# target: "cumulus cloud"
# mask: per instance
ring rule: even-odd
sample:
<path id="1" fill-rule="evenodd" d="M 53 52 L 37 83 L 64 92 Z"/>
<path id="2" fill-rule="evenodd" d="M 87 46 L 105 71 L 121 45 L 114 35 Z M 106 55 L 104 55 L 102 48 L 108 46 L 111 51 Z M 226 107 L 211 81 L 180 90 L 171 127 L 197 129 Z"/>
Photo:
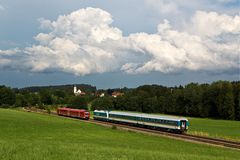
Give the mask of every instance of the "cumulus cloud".
<path id="1" fill-rule="evenodd" d="M 215 36 L 219 36 L 220 34 L 227 33 L 238 34 L 240 31 L 240 16 L 238 15 L 233 16 L 229 16 L 225 14 L 219 15 L 218 13 L 214 12 L 209 12 L 209 13 L 202 11 L 197 11 L 195 15 L 192 19 L 192 26 L 190 26 L 193 31 L 193 33 L 197 34 L 201 36 L 208 36 L 210 37 Z M 207 28 L 206 26 L 207 23 Z"/>
<path id="2" fill-rule="evenodd" d="M 40 33 L 34 37 L 38 44 L 22 49 L 4 50 L 0 50 L 0 68 L 7 68 L 25 70 L 29 70 L 33 72 L 44 72 L 61 71 L 74 74 L 79 75 L 117 71 L 121 71 L 132 74 L 145 73 L 156 71 L 164 73 L 179 72 L 183 70 L 191 70 L 195 71 L 204 70 L 212 72 L 224 70 L 229 71 L 240 69 L 239 55 L 240 55 L 239 41 L 240 33 L 240 15 L 231 16 L 224 14 L 220 14 L 213 12 L 197 11 L 186 26 L 183 31 L 176 30 L 167 19 L 158 25 L 156 33 L 152 34 L 144 33 L 133 33 L 127 36 L 123 36 L 122 31 L 118 28 L 112 26 L 113 19 L 110 13 L 98 8 L 87 8 L 75 11 L 67 15 L 61 15 L 54 22 L 43 18 L 39 20 L 41 28 L 46 29 L 47 33 Z"/>

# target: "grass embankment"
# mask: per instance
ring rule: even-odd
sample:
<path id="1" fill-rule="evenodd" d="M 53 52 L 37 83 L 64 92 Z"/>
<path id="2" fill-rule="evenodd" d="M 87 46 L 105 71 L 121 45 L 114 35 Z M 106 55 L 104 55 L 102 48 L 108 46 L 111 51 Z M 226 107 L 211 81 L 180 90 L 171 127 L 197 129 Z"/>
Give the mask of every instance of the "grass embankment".
<path id="1" fill-rule="evenodd" d="M 12 110 L 8 110 L 0 109 L 0 160 L 26 160 L 30 159 L 39 160 L 51 160 L 55 159 L 60 160 L 75 160 L 84 159 L 95 160 L 124 159 L 149 160 L 153 159 L 192 160 L 192 159 L 199 160 L 207 159 L 212 160 L 238 160 L 240 156 L 240 151 L 235 150 L 204 145 L 158 137 L 151 136 L 143 134 L 111 129 L 96 125 L 60 117 L 30 113 Z"/>
<path id="2" fill-rule="evenodd" d="M 188 133 L 191 134 L 203 136 L 208 136 L 218 138 L 224 138 L 224 139 L 240 141 L 240 121 L 221 120 L 217 120 L 202 118 L 188 118 L 190 125 Z"/>

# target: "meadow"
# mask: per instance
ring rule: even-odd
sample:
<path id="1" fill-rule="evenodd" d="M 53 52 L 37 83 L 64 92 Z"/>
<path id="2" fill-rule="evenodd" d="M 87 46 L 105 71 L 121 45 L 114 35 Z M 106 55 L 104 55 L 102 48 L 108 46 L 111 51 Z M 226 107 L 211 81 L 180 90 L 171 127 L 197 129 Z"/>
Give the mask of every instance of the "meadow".
<path id="1" fill-rule="evenodd" d="M 0 109 L 0 159 L 3 160 L 43 160 L 51 160 L 55 159 L 60 160 L 73 160 L 77 159 L 88 160 L 102 160 L 106 159 L 117 160 L 133 159 L 142 160 L 148 159 L 149 160 L 157 159 L 188 160 L 192 159 L 199 160 L 230 160 L 239 159 L 240 151 L 224 148 L 211 146 L 202 144 L 198 144 L 165 138 L 146 135 L 140 133 L 130 132 L 108 128 L 101 126 L 84 122 L 81 122 L 77 120 L 54 116 L 4 109 Z"/>
<path id="2" fill-rule="evenodd" d="M 222 120 L 218 120 L 203 118 L 188 118 L 190 125 L 188 133 L 191 134 L 205 136 L 213 137 L 217 138 L 221 138 L 231 140 L 240 141 L 240 121 Z"/>

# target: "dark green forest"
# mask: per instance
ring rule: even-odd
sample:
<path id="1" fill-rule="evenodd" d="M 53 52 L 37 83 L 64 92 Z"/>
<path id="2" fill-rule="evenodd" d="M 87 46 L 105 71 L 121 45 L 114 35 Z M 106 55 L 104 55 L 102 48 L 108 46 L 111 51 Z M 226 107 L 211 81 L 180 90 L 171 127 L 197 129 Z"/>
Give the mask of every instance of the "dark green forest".
<path id="1" fill-rule="evenodd" d="M 114 110 L 134 111 L 148 113 L 159 113 L 177 115 L 197 117 L 207 117 L 221 119 L 240 120 L 240 81 L 233 82 L 223 81 L 218 81 L 210 84 L 204 84 L 192 83 L 182 86 L 169 87 L 158 85 L 145 85 L 134 88 L 122 88 L 101 90 L 97 90 L 96 87 L 89 85 L 78 85 L 76 86 L 87 94 L 83 96 L 75 96 L 73 93 L 73 85 L 55 86 L 33 87 L 23 88 L 19 89 L 15 88 L 11 88 L 4 86 L 0 86 L 0 107 L 4 108 L 25 107 L 34 107 L 44 109 L 63 107 L 80 108 L 93 110 L 95 109 Z M 115 98 L 111 96 L 114 90 L 125 94 Z M 105 97 L 99 97 L 100 93 L 104 93 Z"/>

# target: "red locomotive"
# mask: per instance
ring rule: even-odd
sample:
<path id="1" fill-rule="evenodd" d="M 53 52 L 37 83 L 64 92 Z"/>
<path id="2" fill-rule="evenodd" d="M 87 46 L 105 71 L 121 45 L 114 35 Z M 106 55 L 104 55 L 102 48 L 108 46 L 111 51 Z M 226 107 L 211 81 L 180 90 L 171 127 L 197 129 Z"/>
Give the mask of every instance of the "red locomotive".
<path id="1" fill-rule="evenodd" d="M 90 116 L 90 112 L 83 109 L 79 109 L 63 108 L 58 108 L 57 110 L 57 114 L 61 116 L 66 116 L 70 117 L 83 119 L 88 120 L 89 120 Z"/>

